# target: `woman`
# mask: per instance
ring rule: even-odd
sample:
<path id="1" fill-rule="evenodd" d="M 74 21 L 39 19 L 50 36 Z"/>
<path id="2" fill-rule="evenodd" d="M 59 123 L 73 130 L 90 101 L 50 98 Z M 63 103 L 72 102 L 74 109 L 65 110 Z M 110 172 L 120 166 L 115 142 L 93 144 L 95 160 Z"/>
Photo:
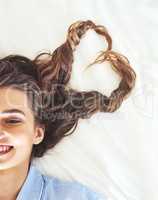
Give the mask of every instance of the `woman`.
<path id="1" fill-rule="evenodd" d="M 118 109 L 122 102 L 131 91 L 134 86 L 136 76 L 126 57 L 111 50 L 112 48 L 112 40 L 105 27 L 96 25 L 91 21 L 79 21 L 71 25 L 69 28 L 66 42 L 59 47 L 52 53 L 43 53 L 39 55 L 33 60 L 20 55 L 10 55 L 0 59 L 0 189 L 0 199 L 7 200 L 26 200 L 30 199 L 35 200 L 69 200 L 73 199 L 78 200 L 101 200 L 106 198 L 103 195 L 93 191 L 87 187 L 74 181 L 62 181 L 54 177 L 43 175 L 31 163 L 33 158 L 38 157 L 42 157 L 47 150 L 54 147 L 61 139 L 73 133 L 78 122 L 79 118 L 87 118 L 98 111 L 103 112 L 113 112 Z M 69 88 L 67 84 L 70 78 L 73 60 L 73 52 L 79 43 L 81 38 L 89 29 L 93 29 L 97 33 L 102 35 L 108 43 L 108 46 L 91 65 L 98 62 L 110 61 L 115 71 L 120 75 L 122 79 L 117 89 L 113 91 L 109 97 L 103 95 L 97 91 L 81 92 Z M 73 128 L 72 132 L 68 132 Z"/>

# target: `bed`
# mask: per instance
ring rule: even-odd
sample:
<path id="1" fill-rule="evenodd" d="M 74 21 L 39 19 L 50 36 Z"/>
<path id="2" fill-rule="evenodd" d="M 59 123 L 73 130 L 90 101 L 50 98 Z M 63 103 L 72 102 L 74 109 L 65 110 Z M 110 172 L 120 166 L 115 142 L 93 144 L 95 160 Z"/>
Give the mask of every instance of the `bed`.
<path id="1" fill-rule="evenodd" d="M 76 180 L 105 195 L 108 200 L 158 200 L 158 192 L 157 188 L 158 182 L 158 133 L 157 135 L 158 128 L 157 124 L 158 114 L 158 84 L 157 86 L 158 74 L 157 62 L 158 60 L 157 52 L 158 16 L 157 12 L 158 6 L 158 2 L 150 0 L 124 0 L 120 1 L 112 0 L 78 0 L 74 1 L 58 0 L 28 0 L 0 1 L 0 21 L 1 25 L 0 38 L 0 54 L 3 56 L 13 53 L 22 54 L 32 58 L 42 51 L 53 50 L 62 44 L 65 40 L 69 25 L 78 20 L 91 20 L 98 24 L 103 25 L 107 28 L 113 39 L 113 49 L 125 55 L 129 60 L 131 65 L 137 73 L 137 79 L 135 87 L 128 99 L 126 99 L 118 110 L 113 113 L 97 113 L 88 119 L 80 119 L 77 127 L 74 133 L 68 137 L 66 137 L 42 158 L 38 158 L 33 161 L 36 166 L 45 174 L 55 176 L 65 180 Z M 104 48 L 105 44 L 102 38 L 97 35 L 92 31 L 88 31 L 75 52 L 72 75 L 69 84 L 72 88 L 80 90 L 96 90 L 108 95 L 119 84 L 119 78 L 107 63 L 95 65 L 85 71 L 85 67 L 96 58 L 97 53 Z"/>

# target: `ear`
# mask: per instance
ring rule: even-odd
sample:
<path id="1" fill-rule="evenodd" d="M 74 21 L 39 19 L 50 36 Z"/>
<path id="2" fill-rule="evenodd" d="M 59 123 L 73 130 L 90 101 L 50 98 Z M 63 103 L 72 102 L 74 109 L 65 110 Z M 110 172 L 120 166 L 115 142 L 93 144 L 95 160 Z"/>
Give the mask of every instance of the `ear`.
<path id="1" fill-rule="evenodd" d="M 44 138 L 45 128 L 44 126 L 37 126 L 35 129 L 34 141 L 33 144 L 37 144 L 41 143 Z"/>

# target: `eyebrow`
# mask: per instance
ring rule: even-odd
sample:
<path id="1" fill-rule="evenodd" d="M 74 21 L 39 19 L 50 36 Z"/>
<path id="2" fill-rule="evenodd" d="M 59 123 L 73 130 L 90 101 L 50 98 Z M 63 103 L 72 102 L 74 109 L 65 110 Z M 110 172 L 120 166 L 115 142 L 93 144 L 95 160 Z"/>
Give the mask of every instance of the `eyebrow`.
<path id="1" fill-rule="evenodd" d="M 24 115 L 25 117 L 25 113 L 22 111 L 18 109 L 6 109 L 8 110 L 3 110 L 5 111 L 1 112 L 2 114 L 5 113 L 19 113 Z"/>

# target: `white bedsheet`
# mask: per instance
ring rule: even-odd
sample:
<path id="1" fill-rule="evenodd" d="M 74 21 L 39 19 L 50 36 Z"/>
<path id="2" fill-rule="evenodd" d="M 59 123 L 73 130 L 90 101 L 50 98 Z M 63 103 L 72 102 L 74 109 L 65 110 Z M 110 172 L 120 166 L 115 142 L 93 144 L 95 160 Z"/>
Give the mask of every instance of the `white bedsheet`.
<path id="1" fill-rule="evenodd" d="M 53 50 L 65 41 L 68 26 L 77 20 L 93 20 L 96 24 L 100 24 L 106 26 L 113 39 L 113 49 L 127 56 L 137 74 L 137 79 L 136 86 L 131 95 L 122 105 L 118 111 L 112 114 L 106 113 L 98 113 L 89 119 L 80 121 L 75 133 L 61 141 L 54 149 L 49 151 L 43 158 L 34 160 L 36 166 L 45 173 L 56 176 L 62 179 L 74 179 L 87 185 L 93 189 L 106 195 L 108 200 L 158 200 L 158 129 L 158 85 L 157 48 L 158 42 L 157 38 L 158 32 L 158 1 L 154 0 L 109 0 L 41 0 L 6 0 L 0 2 L 0 55 L 3 56 L 13 53 L 22 54 L 31 58 L 37 55 L 40 51 L 47 50 Z M 102 38 L 90 30 L 82 40 L 75 53 L 75 59 L 70 85 L 74 88 L 82 90 L 96 89 L 101 92 L 107 94 L 118 85 L 119 77 L 113 72 L 108 64 L 96 65 L 83 72 L 86 65 L 94 59 L 99 51 L 104 48 L 104 42 Z"/>

